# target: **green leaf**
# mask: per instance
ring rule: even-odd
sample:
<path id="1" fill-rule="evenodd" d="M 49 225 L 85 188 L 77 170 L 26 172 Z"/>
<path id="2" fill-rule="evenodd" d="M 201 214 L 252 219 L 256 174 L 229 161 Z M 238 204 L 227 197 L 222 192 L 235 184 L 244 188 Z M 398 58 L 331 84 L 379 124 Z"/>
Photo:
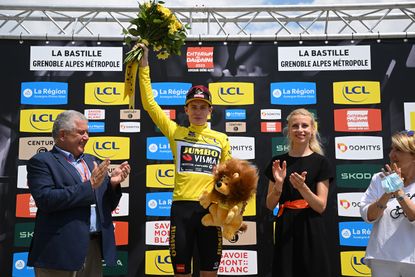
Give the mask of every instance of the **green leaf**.
<path id="1" fill-rule="evenodd" d="M 124 41 L 129 45 L 131 44 L 132 40 L 132 38 L 130 37 L 126 37 Z"/>
<path id="2" fill-rule="evenodd" d="M 130 21 L 130 23 L 134 25 L 138 25 L 139 23 L 139 19 L 141 18 L 136 18 Z"/>
<path id="3" fill-rule="evenodd" d="M 131 28 L 127 31 L 132 35 L 135 36 L 139 36 L 139 31 L 138 33 L 137 29 Z"/>

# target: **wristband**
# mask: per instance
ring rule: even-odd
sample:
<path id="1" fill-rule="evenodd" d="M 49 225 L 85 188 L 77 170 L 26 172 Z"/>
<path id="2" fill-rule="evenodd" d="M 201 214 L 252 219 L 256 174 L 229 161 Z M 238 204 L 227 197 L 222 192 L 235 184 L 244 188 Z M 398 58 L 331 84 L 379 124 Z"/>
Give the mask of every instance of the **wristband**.
<path id="1" fill-rule="evenodd" d="M 377 201 L 376 202 L 376 207 L 382 210 L 386 209 L 388 207 L 381 204 Z"/>
<path id="2" fill-rule="evenodd" d="M 274 189 L 274 194 L 278 196 L 280 196 L 282 193 L 282 191 L 276 190 L 274 187 L 273 191 Z"/>
<path id="3" fill-rule="evenodd" d="M 404 201 L 405 194 L 401 195 L 398 195 L 396 198 L 398 202 L 400 202 Z"/>

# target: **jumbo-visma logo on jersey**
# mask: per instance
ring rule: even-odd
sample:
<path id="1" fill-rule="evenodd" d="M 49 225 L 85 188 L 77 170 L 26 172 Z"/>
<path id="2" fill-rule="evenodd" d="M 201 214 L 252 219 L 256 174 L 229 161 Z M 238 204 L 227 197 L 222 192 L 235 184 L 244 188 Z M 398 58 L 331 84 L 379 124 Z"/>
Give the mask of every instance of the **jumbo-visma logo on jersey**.
<path id="1" fill-rule="evenodd" d="M 212 103 L 215 105 L 249 105 L 254 104 L 254 83 L 236 82 L 221 82 L 219 83 L 213 83 L 209 84 L 209 89 L 212 94 Z"/>
<path id="2" fill-rule="evenodd" d="M 31 109 L 27 110 L 20 110 L 20 132 L 42 133 L 51 132 L 53 124 L 59 114 L 65 110 L 47 109 Z"/>
<path id="3" fill-rule="evenodd" d="M 127 105 L 129 100 L 128 97 L 124 97 L 124 83 L 118 82 L 94 82 L 90 83 L 85 83 L 85 104 L 98 105 Z"/>
<path id="4" fill-rule="evenodd" d="M 333 82 L 333 100 L 334 104 L 369 104 L 377 104 L 381 102 L 380 93 L 380 83 L 376 81 L 351 81 L 347 82 Z"/>
<path id="5" fill-rule="evenodd" d="M 130 158 L 130 138 L 124 137 L 113 137 L 107 136 L 109 137 L 91 137 L 85 147 L 85 152 L 96 156 L 101 159 L 105 159 L 108 158 L 112 160 L 122 160 Z"/>

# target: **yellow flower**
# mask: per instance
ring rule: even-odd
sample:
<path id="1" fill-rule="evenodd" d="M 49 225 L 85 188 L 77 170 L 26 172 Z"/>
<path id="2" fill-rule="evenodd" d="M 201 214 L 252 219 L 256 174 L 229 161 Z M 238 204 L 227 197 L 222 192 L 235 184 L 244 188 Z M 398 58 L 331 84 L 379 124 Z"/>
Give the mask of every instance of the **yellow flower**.
<path id="1" fill-rule="evenodd" d="M 153 48 L 153 50 L 157 52 L 161 50 L 162 48 L 162 46 L 160 45 L 156 45 L 158 46 L 154 45 Z"/>
<path id="2" fill-rule="evenodd" d="M 178 29 L 176 24 L 174 23 L 176 22 L 171 22 L 168 27 L 169 27 L 169 34 L 175 34 L 173 33 L 177 32 Z"/>
<path id="3" fill-rule="evenodd" d="M 157 53 L 157 58 L 159 59 L 163 59 L 163 60 L 168 58 L 169 57 L 169 53 L 165 51 L 162 52 L 161 51 L 158 55 Z"/>
<path id="4" fill-rule="evenodd" d="M 141 43 L 142 43 L 146 46 L 150 45 L 149 44 L 149 42 L 145 39 L 141 39 Z"/>
<path id="5" fill-rule="evenodd" d="M 182 25 L 180 21 L 176 20 L 175 19 L 174 25 L 175 23 L 176 29 L 180 30 L 178 29 L 182 29 Z"/>
<path id="6" fill-rule="evenodd" d="M 166 59 L 173 54 L 180 55 L 180 48 L 185 42 L 186 30 L 188 27 L 182 24 L 170 9 L 165 7 L 156 0 L 143 0 L 143 4 L 139 4 L 140 10 L 135 19 L 130 21 L 134 26 L 128 29 L 128 37 L 124 40 L 129 44 L 137 38 L 141 38 L 138 41 L 153 49 L 156 52 L 159 59 Z M 141 48 L 136 45 L 127 53 L 124 62 L 126 63 L 135 59 L 141 59 Z"/>
<path id="7" fill-rule="evenodd" d="M 171 15 L 171 11 L 167 8 L 166 8 L 163 6 L 159 4 L 157 4 L 157 10 L 161 13 L 162 13 L 165 18 L 167 18 Z"/>

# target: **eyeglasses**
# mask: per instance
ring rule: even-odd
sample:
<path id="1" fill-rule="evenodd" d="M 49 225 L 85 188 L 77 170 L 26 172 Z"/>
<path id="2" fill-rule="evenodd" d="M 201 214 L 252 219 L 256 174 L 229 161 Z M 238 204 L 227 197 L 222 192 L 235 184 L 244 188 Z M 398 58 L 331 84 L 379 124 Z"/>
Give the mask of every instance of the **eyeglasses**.
<path id="1" fill-rule="evenodd" d="M 411 137 L 414 136 L 415 132 L 414 130 L 402 130 L 404 131 L 400 131 L 399 134 L 403 134 L 409 136 L 407 137 Z"/>

